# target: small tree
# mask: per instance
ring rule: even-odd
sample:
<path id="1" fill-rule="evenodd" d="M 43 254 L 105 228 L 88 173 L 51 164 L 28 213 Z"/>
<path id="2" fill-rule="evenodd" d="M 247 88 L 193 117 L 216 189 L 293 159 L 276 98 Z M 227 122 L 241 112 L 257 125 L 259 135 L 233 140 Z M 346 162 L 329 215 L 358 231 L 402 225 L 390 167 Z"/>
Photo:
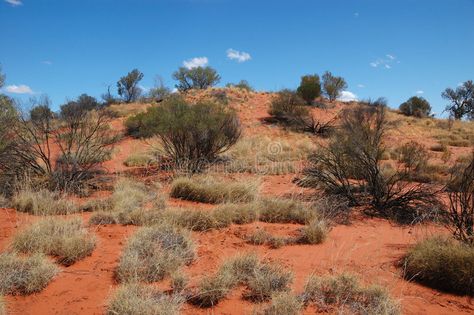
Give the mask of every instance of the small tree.
<path id="1" fill-rule="evenodd" d="M 429 116 L 431 111 L 431 107 L 429 102 L 425 99 L 423 97 L 413 96 L 405 102 L 403 103 L 399 106 L 399 110 L 405 115 L 410 116 L 414 116 L 420 118 Z"/>
<path id="2" fill-rule="evenodd" d="M 91 110 L 98 109 L 100 105 L 95 98 L 86 94 L 83 94 L 78 97 L 76 101 L 71 101 L 65 104 L 60 106 L 60 116 L 63 118 L 70 117 L 74 115 L 81 115 Z"/>
<path id="3" fill-rule="evenodd" d="M 138 87 L 138 83 L 142 80 L 144 75 L 138 69 L 134 69 L 125 76 L 120 78 L 120 79 L 117 83 L 118 94 L 122 97 L 125 102 L 128 103 L 135 101 L 139 97 L 141 93 L 141 89 Z"/>
<path id="4" fill-rule="evenodd" d="M 474 152 L 469 162 L 465 165 L 458 165 L 452 169 L 452 174 L 451 179 L 447 186 L 449 200 L 448 223 L 448 227 L 452 232 L 455 238 L 472 246 L 474 246 Z"/>
<path id="5" fill-rule="evenodd" d="M 165 156 L 171 160 L 176 167 L 183 167 L 192 172 L 197 172 L 216 160 L 217 156 L 226 151 L 237 142 L 241 133 L 240 122 L 235 112 L 227 107 L 208 102 L 190 105 L 183 98 L 176 96 L 167 99 L 158 106 L 150 108 L 147 112 L 130 118 L 134 122 L 133 127 L 137 129 L 140 134 L 147 136 L 157 136 L 161 141 Z"/>
<path id="6" fill-rule="evenodd" d="M 331 72 L 327 71 L 323 74 L 322 78 L 323 82 L 323 89 L 325 94 L 331 102 L 341 95 L 341 92 L 346 89 L 347 89 L 347 84 L 345 80 L 341 77 L 333 76 Z"/>
<path id="7" fill-rule="evenodd" d="M 208 66 L 206 67 L 197 67 L 189 69 L 184 67 L 180 67 L 177 71 L 173 73 L 173 78 L 179 82 L 174 86 L 180 91 L 187 91 L 191 89 L 206 89 L 215 85 L 220 82 L 221 77 L 217 74 L 216 70 Z"/>
<path id="8" fill-rule="evenodd" d="M 163 101 L 166 97 L 168 97 L 171 93 L 170 89 L 164 85 L 163 80 L 161 77 L 157 76 L 155 79 L 155 85 L 154 87 L 150 89 L 149 94 L 148 96 L 153 100 L 159 102 Z"/>
<path id="9" fill-rule="evenodd" d="M 470 80 L 465 82 L 454 90 L 452 88 L 448 88 L 442 93 L 442 97 L 450 102 L 446 107 L 445 111 L 449 112 L 454 119 L 458 120 L 462 119 L 466 115 L 468 115 L 470 119 L 474 119 L 474 84 L 472 80 Z"/>
<path id="10" fill-rule="evenodd" d="M 318 75 L 306 75 L 301 77 L 301 80 L 300 85 L 297 90 L 298 94 L 305 100 L 308 105 L 312 104 L 313 100 L 321 95 L 321 86 L 320 79 Z"/>

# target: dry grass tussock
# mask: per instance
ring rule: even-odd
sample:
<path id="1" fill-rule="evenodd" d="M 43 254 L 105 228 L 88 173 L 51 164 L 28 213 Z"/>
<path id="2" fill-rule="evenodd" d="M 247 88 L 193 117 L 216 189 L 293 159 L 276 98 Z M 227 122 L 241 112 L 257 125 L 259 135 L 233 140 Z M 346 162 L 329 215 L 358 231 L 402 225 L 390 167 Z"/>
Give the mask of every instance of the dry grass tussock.
<path id="1" fill-rule="evenodd" d="M 431 287 L 442 290 L 459 294 L 466 294 L 474 297 L 474 248 L 452 239 L 441 236 L 438 236 L 422 241 L 409 250 L 403 262 L 402 266 L 406 279 L 418 281 Z"/>
<path id="2" fill-rule="evenodd" d="M 117 279 L 121 282 L 132 282 L 136 281 L 153 282 L 161 280 L 166 276 L 171 274 L 177 270 L 182 266 L 190 263 L 194 260 L 195 254 L 195 247 L 188 231 L 172 225 L 163 224 L 150 227 L 144 227 L 139 230 L 129 239 L 120 259 L 116 272 Z"/>
<path id="3" fill-rule="evenodd" d="M 314 219 L 317 219 L 319 215 L 316 209 L 308 205 L 294 199 L 274 198 L 261 198 L 256 204 L 258 215 L 259 213 L 259 220 L 263 222 L 274 223 L 292 223 L 305 224 Z"/>
<path id="4" fill-rule="evenodd" d="M 81 218 L 64 219 L 50 218 L 45 218 L 34 223 L 17 234 L 13 239 L 12 246 L 14 249 L 23 253 L 43 253 L 49 255 L 54 256 L 59 263 L 68 266 L 90 255 L 96 246 L 96 238 L 83 227 Z"/>
<path id="5" fill-rule="evenodd" d="M 270 305 L 261 312 L 256 312 L 257 315 L 296 315 L 300 314 L 302 307 L 303 309 L 303 304 L 300 298 L 290 292 L 279 292 L 272 295 Z"/>
<path id="6" fill-rule="evenodd" d="M 110 198 L 96 200 L 92 201 L 85 206 L 88 210 L 97 212 L 91 216 L 89 224 L 111 224 L 116 223 L 141 225 L 145 211 L 145 206 L 151 203 L 152 207 L 156 209 L 161 209 L 165 208 L 165 199 L 163 195 L 157 192 L 161 187 L 147 187 L 145 184 L 128 179 L 120 179 L 114 187 L 114 190 Z"/>
<path id="7" fill-rule="evenodd" d="M 240 173 L 244 172 L 268 175 L 278 175 L 298 172 L 302 161 L 306 160 L 308 155 L 315 150 L 315 145 L 309 137 L 300 135 L 299 137 L 291 137 L 287 140 L 283 138 L 271 138 L 267 136 L 260 136 L 244 137 L 233 147 L 226 154 L 229 160 L 224 169 L 229 172 L 236 172 Z"/>
<path id="8" fill-rule="evenodd" d="M 148 152 L 134 152 L 128 156 L 124 162 L 124 165 L 128 167 L 147 167 L 156 164 L 156 160 L 152 154 Z"/>
<path id="9" fill-rule="evenodd" d="M 121 285 L 114 294 L 107 309 L 107 314 L 110 315 L 124 314 L 131 315 L 176 315 L 180 314 L 180 310 L 185 299 L 178 295 L 167 295 L 160 291 L 154 287 L 135 283 L 129 284 Z"/>
<path id="10" fill-rule="evenodd" d="M 6 304 L 3 296 L 0 296 L 0 315 L 6 315 Z"/>
<path id="11" fill-rule="evenodd" d="M 75 204 L 59 193 L 43 189 L 36 191 L 31 188 L 24 188 L 24 189 L 17 191 L 12 198 L 12 207 L 21 212 L 29 213 L 35 215 L 64 215 L 76 212 L 80 209 Z"/>
<path id="12" fill-rule="evenodd" d="M 45 288 L 52 279 L 59 271 L 57 267 L 45 257 L 41 254 L 35 254 L 29 257 L 20 256 L 15 253 L 2 253 L 0 256 L 0 295 L 13 294 L 17 294 L 26 295 L 38 292 Z"/>
<path id="13" fill-rule="evenodd" d="M 279 265 L 261 261 L 256 254 L 240 254 L 225 261 L 215 274 L 202 278 L 198 287 L 198 291 L 192 299 L 194 303 L 202 307 L 209 307 L 215 305 L 229 293 L 234 288 L 239 285 L 247 286 L 243 297 L 257 301 L 264 301 L 270 299 L 273 293 L 288 291 L 293 278 L 293 274 Z"/>
<path id="14" fill-rule="evenodd" d="M 332 310 L 336 313 L 346 313 L 378 315 L 395 315 L 401 313 L 399 303 L 391 298 L 388 292 L 385 288 L 379 286 L 373 285 L 367 287 L 361 286 L 358 280 L 354 275 L 348 274 L 343 274 L 335 276 L 310 276 L 305 286 L 303 296 L 304 304 L 315 303 L 318 308 L 325 310 Z"/>
<path id="15" fill-rule="evenodd" d="M 216 204 L 214 203 L 235 202 L 249 202 L 255 200 L 258 193 L 258 183 L 253 181 L 240 182 L 224 180 L 209 176 L 195 176 L 193 177 L 178 177 L 172 182 L 170 196 L 176 198 L 200 202 Z"/>
<path id="16" fill-rule="evenodd" d="M 125 117 L 130 116 L 130 115 L 139 113 L 144 112 L 151 106 L 151 104 L 137 103 L 130 103 L 126 104 L 113 104 L 108 107 L 109 110 L 113 113 L 120 117 Z"/>

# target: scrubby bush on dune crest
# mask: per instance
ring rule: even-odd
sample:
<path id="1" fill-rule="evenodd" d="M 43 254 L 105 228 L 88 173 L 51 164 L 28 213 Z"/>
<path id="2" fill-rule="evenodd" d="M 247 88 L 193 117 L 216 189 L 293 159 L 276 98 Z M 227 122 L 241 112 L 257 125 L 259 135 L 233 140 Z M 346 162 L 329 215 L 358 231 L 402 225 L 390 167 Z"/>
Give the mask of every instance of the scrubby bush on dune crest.
<path id="1" fill-rule="evenodd" d="M 255 199 L 258 191 L 256 182 L 236 182 L 221 180 L 208 176 L 203 177 L 178 177 L 172 182 L 170 195 L 175 198 L 194 201 L 209 203 L 238 202 L 249 202 Z"/>
<path id="2" fill-rule="evenodd" d="M 136 281 L 153 282 L 161 280 L 167 275 L 169 275 L 182 266 L 191 263 L 195 256 L 195 251 L 194 244 L 188 232 L 175 226 L 162 224 L 150 227 L 144 227 L 139 230 L 129 239 L 120 259 L 116 272 L 117 279 L 121 282 L 132 282 Z"/>
<path id="3" fill-rule="evenodd" d="M 399 108 L 402 113 L 407 116 L 414 116 L 420 118 L 427 117 L 429 116 L 431 111 L 431 107 L 428 101 L 422 97 L 414 96 L 409 99 L 405 102 L 401 104 Z"/>
<path id="4" fill-rule="evenodd" d="M 13 294 L 17 294 L 26 295 L 38 292 L 45 288 L 52 279 L 59 271 L 57 267 L 41 254 L 35 254 L 29 257 L 23 257 L 13 253 L 0 253 L 0 274 L 2 275 L 0 278 L 0 295 Z"/>
<path id="5" fill-rule="evenodd" d="M 59 263 L 68 266 L 90 255 L 96 246 L 96 238 L 83 227 L 81 218 L 65 219 L 47 218 L 38 221 L 32 224 L 19 233 L 13 238 L 12 247 L 16 250 L 25 253 L 43 253 L 49 255 L 54 256 Z"/>
<path id="6" fill-rule="evenodd" d="M 418 281 L 434 288 L 460 294 L 464 294 L 474 296 L 474 249 L 473 247 L 443 236 L 437 236 L 420 242 L 410 249 L 403 261 L 403 267 L 406 279 Z"/>
<path id="7" fill-rule="evenodd" d="M 180 310 L 185 299 L 178 295 L 167 295 L 154 287 L 135 283 L 133 284 L 129 284 L 121 285 L 114 294 L 107 309 L 107 314 L 110 315 L 124 314 L 131 315 L 176 315 L 180 314 Z"/>

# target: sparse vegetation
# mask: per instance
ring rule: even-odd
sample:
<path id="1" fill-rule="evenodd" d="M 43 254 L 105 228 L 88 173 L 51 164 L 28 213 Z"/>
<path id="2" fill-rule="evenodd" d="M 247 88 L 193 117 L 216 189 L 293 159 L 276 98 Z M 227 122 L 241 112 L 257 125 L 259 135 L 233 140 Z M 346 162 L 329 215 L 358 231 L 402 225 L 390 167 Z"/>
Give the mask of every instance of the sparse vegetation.
<path id="1" fill-rule="evenodd" d="M 239 82 L 235 84 L 231 83 L 226 84 L 226 87 L 229 88 L 234 88 L 241 89 L 245 90 L 249 92 L 253 92 L 254 90 L 248 81 L 244 80 L 240 80 Z"/>
<path id="2" fill-rule="evenodd" d="M 252 276 L 247 283 L 247 290 L 244 294 L 245 297 L 251 300 L 258 301 L 265 301 L 270 299 L 274 293 L 289 291 L 289 286 L 293 280 L 293 276 L 292 272 L 286 270 L 282 266 L 274 264 L 266 264 L 262 264 L 256 267 Z"/>
<path id="3" fill-rule="evenodd" d="M 179 295 L 167 295 L 154 287 L 135 283 L 120 285 L 111 300 L 107 309 L 107 314 L 110 315 L 122 314 L 133 315 L 176 315 L 180 314 L 180 310 L 184 301 L 183 297 Z"/>
<path id="4" fill-rule="evenodd" d="M 405 102 L 400 105 L 399 109 L 404 115 L 409 116 L 414 116 L 419 118 L 428 117 L 430 114 L 431 110 L 431 106 L 427 100 L 422 97 L 414 96 L 413 96 Z"/>
<path id="5" fill-rule="evenodd" d="M 79 218 L 66 219 L 46 218 L 33 223 L 15 236 L 12 243 L 12 247 L 19 252 L 28 253 L 43 253 L 55 257 L 58 263 L 68 266 L 90 255 L 95 248 L 96 242 L 95 236 L 88 232 L 82 225 L 82 220 Z"/>
<path id="6" fill-rule="evenodd" d="M 194 245 L 189 234 L 184 230 L 175 226 L 165 224 L 148 227 L 144 227 L 139 230 L 129 239 L 121 257 L 116 272 L 117 279 L 121 282 L 132 282 L 136 281 L 153 282 L 161 280 L 166 276 L 171 274 L 180 268 L 180 267 L 193 261 L 195 254 Z"/>
<path id="7" fill-rule="evenodd" d="M 311 221 L 311 219 L 317 218 L 318 214 L 315 209 L 295 200 L 279 198 L 263 198 L 257 202 L 259 216 L 259 220 L 263 222 L 276 223 L 294 223 L 305 224 Z"/>
<path id="8" fill-rule="evenodd" d="M 466 294 L 474 297 L 474 248 L 458 241 L 441 236 L 437 236 L 420 242 L 408 251 L 402 265 L 406 279 L 418 281 L 434 288 L 459 294 Z"/>
<path id="9" fill-rule="evenodd" d="M 304 290 L 303 299 L 305 303 L 315 303 L 318 308 L 328 310 L 334 310 L 336 313 L 348 311 L 355 314 L 388 315 L 393 315 L 400 314 L 400 308 L 398 303 L 391 298 L 387 290 L 379 286 L 362 287 L 356 277 L 350 274 L 343 274 L 335 276 L 327 276 L 319 277 L 313 275 L 308 279 Z"/>
<path id="10" fill-rule="evenodd" d="M 326 221 L 322 220 L 314 220 L 305 225 L 301 230 L 301 234 L 297 240 L 298 243 L 309 244 L 320 244 L 325 240 L 330 229 L 329 225 Z"/>
<path id="11" fill-rule="evenodd" d="M 73 213 L 78 211 L 80 209 L 76 205 L 58 192 L 52 192 L 44 189 L 34 190 L 29 187 L 25 187 L 25 188 L 16 192 L 12 198 L 12 207 L 21 212 L 29 213 L 35 215 L 64 215 Z"/>
<path id="12" fill-rule="evenodd" d="M 257 192 L 257 184 L 254 182 L 237 182 L 223 181 L 212 177 L 206 176 L 204 177 L 178 177 L 172 182 L 170 195 L 175 198 L 200 202 L 211 203 L 238 202 L 247 202 L 252 201 L 256 198 Z"/>
<path id="13" fill-rule="evenodd" d="M 445 111 L 449 112 L 449 113 L 454 119 L 459 120 L 467 115 L 471 120 L 474 115 L 474 84 L 472 80 L 468 80 L 454 90 L 452 88 L 448 88 L 442 93 L 442 97 L 450 102 L 446 107 Z"/>
<path id="14" fill-rule="evenodd" d="M 13 294 L 17 294 L 26 295 L 38 292 L 44 289 L 58 272 L 58 268 L 41 254 L 35 254 L 29 257 L 23 257 L 14 253 L 5 253 L 0 253 L 0 272 L 2 275 L 0 278 L 0 295 Z"/>

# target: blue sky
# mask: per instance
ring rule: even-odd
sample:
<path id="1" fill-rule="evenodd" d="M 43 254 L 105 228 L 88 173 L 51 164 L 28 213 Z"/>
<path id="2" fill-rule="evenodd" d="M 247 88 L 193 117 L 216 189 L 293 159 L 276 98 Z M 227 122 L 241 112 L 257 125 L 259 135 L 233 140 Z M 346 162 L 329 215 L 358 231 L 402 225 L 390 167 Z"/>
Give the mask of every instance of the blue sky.
<path id="1" fill-rule="evenodd" d="M 221 85 L 246 79 L 258 90 L 274 90 L 297 87 L 301 75 L 329 70 L 346 78 L 349 91 L 361 99 L 385 96 L 393 108 L 411 96 L 418 94 L 428 99 L 436 112 L 440 113 L 446 104 L 439 95 L 447 87 L 455 87 L 458 83 L 474 78 L 474 0 L 336 0 L 330 1 L 300 0 L 94 0 L 0 0 L 0 27 L 2 31 L 0 54 L 0 62 L 7 77 L 5 92 L 11 96 L 22 98 L 45 93 L 51 96 L 54 108 L 84 92 L 99 98 L 109 84 L 114 87 L 118 78 L 136 67 L 146 74 L 141 86 L 152 87 L 156 75 L 160 75 L 169 87 L 175 86 L 170 74 L 186 61 L 207 62 L 222 75 Z"/>

